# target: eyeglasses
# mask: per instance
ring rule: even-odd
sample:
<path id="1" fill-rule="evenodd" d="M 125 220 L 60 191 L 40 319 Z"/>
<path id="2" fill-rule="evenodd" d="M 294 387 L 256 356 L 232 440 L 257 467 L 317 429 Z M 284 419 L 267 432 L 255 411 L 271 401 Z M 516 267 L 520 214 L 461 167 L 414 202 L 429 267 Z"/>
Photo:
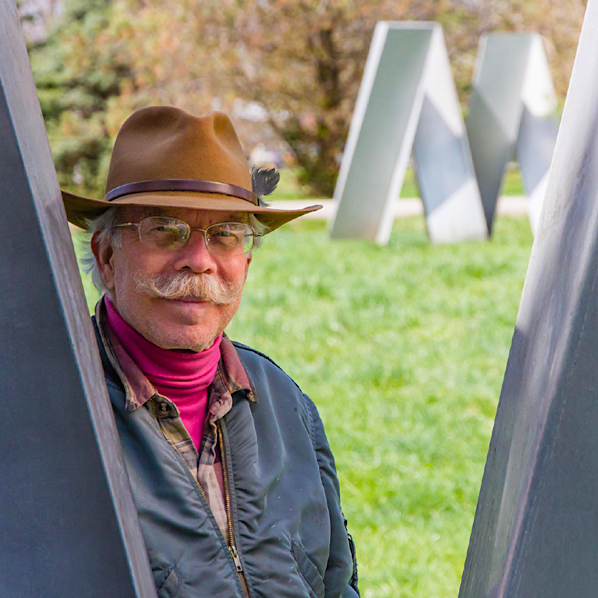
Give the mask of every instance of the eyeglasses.
<path id="1" fill-rule="evenodd" d="M 138 228 L 140 242 L 149 247 L 162 250 L 173 251 L 184 247 L 188 241 L 192 231 L 203 232 L 206 246 L 210 254 L 217 256 L 232 256 L 245 254 L 253 248 L 256 238 L 261 236 L 249 224 L 237 222 L 224 222 L 212 224 L 205 229 L 191 228 L 188 223 L 175 218 L 156 216 L 149 216 L 136 223 L 129 222 L 116 225 L 114 227 L 121 227 L 134 226 Z"/>

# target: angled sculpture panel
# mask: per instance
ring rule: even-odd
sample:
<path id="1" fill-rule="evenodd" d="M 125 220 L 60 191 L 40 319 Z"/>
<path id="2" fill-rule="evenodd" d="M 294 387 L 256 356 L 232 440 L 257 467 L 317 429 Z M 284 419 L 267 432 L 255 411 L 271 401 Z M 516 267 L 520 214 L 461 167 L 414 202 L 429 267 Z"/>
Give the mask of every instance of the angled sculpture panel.
<path id="1" fill-rule="evenodd" d="M 412 149 L 414 155 L 431 241 L 436 242 L 453 242 L 468 239 L 483 239 L 487 237 L 486 226 L 460 109 L 440 25 L 431 23 L 403 23 L 379 22 L 375 30 L 334 194 L 336 213 L 330 225 L 331 237 L 336 238 L 350 237 L 370 239 L 384 245 L 388 240 L 393 221 L 392 207 L 399 194 Z"/>
<path id="2" fill-rule="evenodd" d="M 487 34 L 481 38 L 474 77 L 467 121 L 467 131 L 489 231 L 491 231 L 497 203 L 507 163 L 517 158 L 522 175 L 525 193 L 528 197 L 528 209 L 532 230 L 536 230 L 546 189 L 546 183 L 558 130 L 558 122 L 556 118 L 556 97 L 541 39 L 538 34 Z"/>
<path id="3" fill-rule="evenodd" d="M 0 440 L 0 468 L 2 483 L 0 490 L 0 595 L 4 598 L 51 596 L 101 598 L 151 597 L 156 595 L 121 454 L 72 245 L 14 0 L 0 0 L 0 235 L 2 239 L 0 254 L 0 375 L 6 421 Z"/>
<path id="4" fill-rule="evenodd" d="M 595 530 L 598 523 L 598 401 L 598 113 L 598 1 L 589 1 L 549 177 L 544 208 L 539 222 L 507 366 L 460 592 L 460 598 L 594 598 L 598 584 L 598 537 Z"/>

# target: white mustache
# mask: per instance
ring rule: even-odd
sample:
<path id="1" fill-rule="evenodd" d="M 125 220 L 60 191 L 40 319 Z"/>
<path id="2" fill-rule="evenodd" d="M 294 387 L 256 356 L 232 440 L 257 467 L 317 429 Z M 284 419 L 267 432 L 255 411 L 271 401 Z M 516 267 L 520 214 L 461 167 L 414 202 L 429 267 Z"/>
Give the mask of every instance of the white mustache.
<path id="1" fill-rule="evenodd" d="M 165 275 L 151 276 L 138 271 L 134 277 L 137 290 L 151 297 L 166 299 L 178 299 L 186 297 L 191 297 L 218 305 L 227 305 L 241 293 L 244 285 L 244 279 L 240 278 L 233 282 L 226 282 L 213 275 L 205 274 L 192 274 L 183 272 L 172 275 Z"/>

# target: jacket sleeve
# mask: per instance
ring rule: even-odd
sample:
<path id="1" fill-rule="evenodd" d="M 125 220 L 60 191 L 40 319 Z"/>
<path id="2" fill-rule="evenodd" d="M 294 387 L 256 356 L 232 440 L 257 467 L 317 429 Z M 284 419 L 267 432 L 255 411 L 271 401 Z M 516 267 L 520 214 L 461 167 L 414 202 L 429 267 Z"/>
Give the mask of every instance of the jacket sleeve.
<path id="1" fill-rule="evenodd" d="M 340 490 L 333 456 L 326 437 L 323 424 L 314 403 L 306 396 L 311 416 L 312 430 L 312 439 L 316 453 L 322 484 L 326 494 L 327 504 L 330 516 L 330 553 L 324 578 L 325 592 L 325 598 L 355 598 L 360 596 L 358 588 L 357 567 L 353 540 L 347 531 L 345 519 L 340 506 Z"/>

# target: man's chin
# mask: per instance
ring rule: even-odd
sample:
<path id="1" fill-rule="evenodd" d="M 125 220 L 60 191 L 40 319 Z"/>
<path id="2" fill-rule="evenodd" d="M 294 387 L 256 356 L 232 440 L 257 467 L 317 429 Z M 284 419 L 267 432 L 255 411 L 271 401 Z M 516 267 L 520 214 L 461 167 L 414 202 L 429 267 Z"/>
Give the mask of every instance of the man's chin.
<path id="1" fill-rule="evenodd" d="M 214 340 L 221 333 L 220 326 L 217 322 L 206 320 L 205 316 L 201 318 L 163 318 L 159 320 L 160 325 L 156 327 L 157 320 L 154 320 L 153 325 L 133 326 L 146 340 L 163 349 L 169 350 L 190 351 L 199 352 L 211 346 Z"/>
<path id="2" fill-rule="evenodd" d="M 162 349 L 184 352 L 200 352 L 212 346 L 218 334 L 213 336 L 198 338 L 197 337 L 191 338 L 161 338 L 154 340 L 148 339 Z"/>
<path id="3" fill-rule="evenodd" d="M 169 349 L 175 352 L 184 353 L 200 353 L 211 347 L 215 339 L 205 344 L 198 345 L 188 348 L 177 348 Z"/>

